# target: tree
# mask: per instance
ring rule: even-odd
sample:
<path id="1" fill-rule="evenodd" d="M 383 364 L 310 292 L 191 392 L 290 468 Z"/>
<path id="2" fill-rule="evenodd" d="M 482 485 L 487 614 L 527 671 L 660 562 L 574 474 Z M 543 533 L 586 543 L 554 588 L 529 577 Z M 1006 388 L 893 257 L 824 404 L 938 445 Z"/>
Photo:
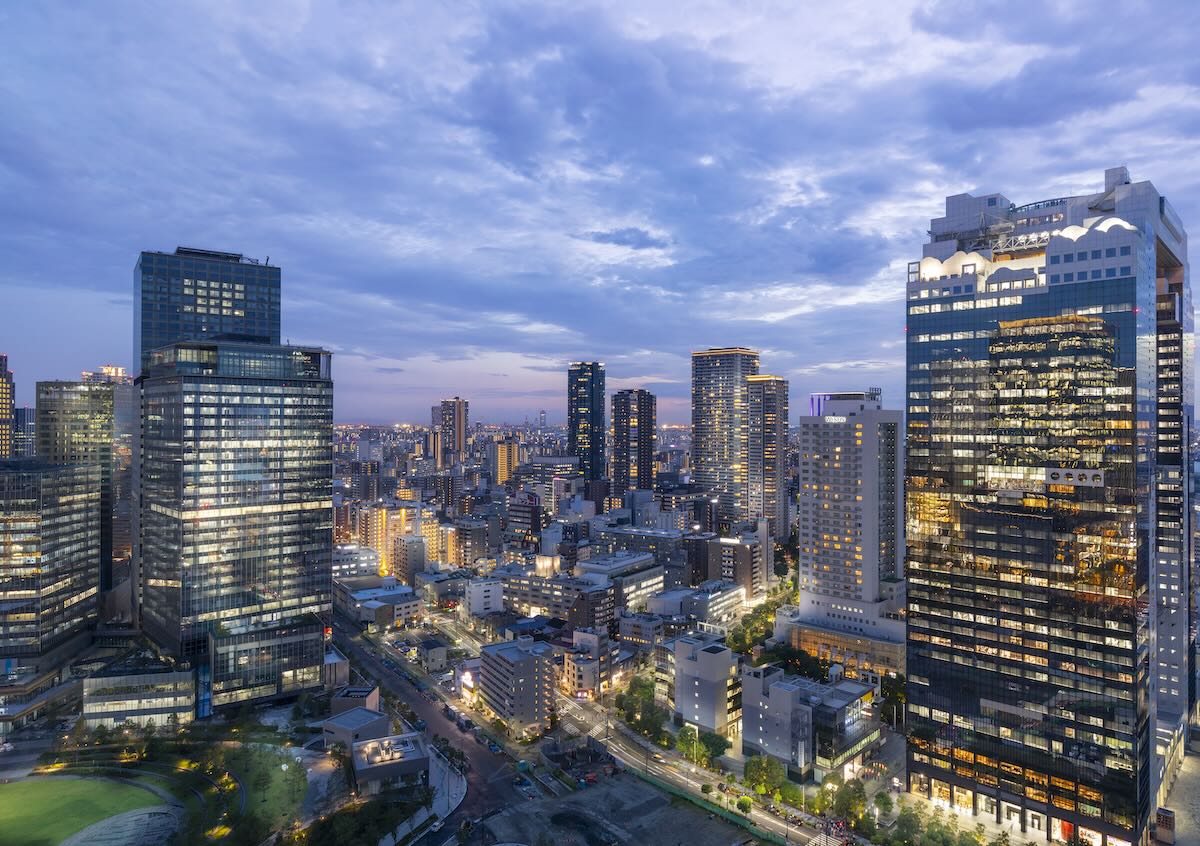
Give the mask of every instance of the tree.
<path id="1" fill-rule="evenodd" d="M 1011 839 L 1008 832 L 1001 832 L 1000 834 L 990 840 L 987 846 L 1011 846 Z"/>
<path id="2" fill-rule="evenodd" d="M 685 725 L 678 732 L 675 739 L 675 747 L 689 760 L 701 764 L 707 764 L 707 752 L 700 746 L 698 733 L 694 727 Z"/>
<path id="3" fill-rule="evenodd" d="M 753 804 L 751 799 L 747 796 L 742 796 L 738 798 L 736 806 L 739 811 L 744 814 L 749 815 Z"/>
<path id="4" fill-rule="evenodd" d="M 732 742 L 727 738 L 714 732 L 705 731 L 699 733 L 699 742 L 704 747 L 708 761 L 711 762 L 721 757 L 732 746 Z"/>
<path id="5" fill-rule="evenodd" d="M 895 839 L 904 846 L 914 846 L 920 837 L 924 828 L 923 819 L 912 807 L 902 807 L 895 823 L 893 831 Z"/>
<path id="6" fill-rule="evenodd" d="M 865 789 L 861 781 L 857 779 L 851 779 L 839 787 L 834 795 L 832 809 L 835 816 L 853 820 L 861 818 L 864 814 L 867 802 Z"/>
<path id="7" fill-rule="evenodd" d="M 889 794 L 885 791 L 881 790 L 875 794 L 873 801 L 875 806 L 881 816 L 886 816 L 892 812 L 893 808 L 893 802 Z"/>
<path id="8" fill-rule="evenodd" d="M 701 792 L 706 795 L 711 794 L 713 789 L 713 785 L 709 783 L 705 783 L 701 785 Z"/>
<path id="9" fill-rule="evenodd" d="M 260 763 L 255 772 L 253 779 L 254 788 L 260 792 L 262 802 L 266 802 L 267 792 L 271 784 L 271 775 L 265 764 Z"/>
<path id="10" fill-rule="evenodd" d="M 783 764 L 773 757 L 766 755 L 753 755 L 746 760 L 744 771 L 744 779 L 747 785 L 761 794 L 775 789 L 782 783 L 785 777 L 785 770 Z"/>

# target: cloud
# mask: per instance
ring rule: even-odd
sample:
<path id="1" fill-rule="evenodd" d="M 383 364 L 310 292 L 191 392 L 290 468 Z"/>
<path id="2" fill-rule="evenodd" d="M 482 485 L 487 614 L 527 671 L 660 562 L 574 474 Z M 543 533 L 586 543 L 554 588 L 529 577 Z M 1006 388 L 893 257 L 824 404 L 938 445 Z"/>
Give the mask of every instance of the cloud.
<path id="1" fill-rule="evenodd" d="M 882 384 L 889 405 L 903 402 L 904 274 L 949 193 L 999 190 L 1018 203 L 1098 188 L 1104 167 L 1124 164 L 1165 191 L 1185 221 L 1200 219 L 1200 61 L 1188 40 L 1200 26 L 1200 5 L 1181 2 L 1115 7 L 1101 20 L 1085 5 L 1041 2 L 866 2 L 845 6 L 712 0 L 688 8 L 665 0 L 435 5 L 269 1 L 255 5 L 177 2 L 169 16 L 150 3 L 125 3 L 117 16 L 98 6 L 10 5 L 0 59 L 0 286 L 0 334 L 26 403 L 34 380 L 70 376 L 105 359 L 129 363 L 132 331 L 131 272 L 138 251 L 194 244 L 266 257 L 283 267 L 284 336 L 333 348 L 338 416 L 361 421 L 425 420 L 430 404 L 446 394 L 468 396 L 476 419 L 521 419 L 546 407 L 559 420 L 565 407 L 565 366 L 576 358 L 604 360 L 611 385 L 658 392 L 663 420 L 687 420 L 690 350 L 738 343 L 764 349 L 763 369 L 789 376 L 795 393 Z M 29 325 L 56 326 L 52 344 Z M 53 321 L 52 304 L 72 313 Z"/>
<path id="2" fill-rule="evenodd" d="M 670 242 L 663 238 L 657 237 L 643 229 L 636 227 L 628 227 L 609 231 L 596 231 L 585 233 L 583 237 L 595 242 L 627 247 L 637 250 L 654 249 L 665 249 Z"/>

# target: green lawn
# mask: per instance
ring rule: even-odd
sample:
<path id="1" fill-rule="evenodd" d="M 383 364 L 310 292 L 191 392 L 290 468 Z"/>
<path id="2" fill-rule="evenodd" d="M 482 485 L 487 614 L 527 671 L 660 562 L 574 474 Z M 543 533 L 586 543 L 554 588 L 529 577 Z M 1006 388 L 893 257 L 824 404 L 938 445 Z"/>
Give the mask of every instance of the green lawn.
<path id="1" fill-rule="evenodd" d="M 99 820 L 140 807 L 160 804 L 162 800 L 146 790 L 115 782 L 91 779 L 41 779 L 34 777 L 0 786 L 0 844 L 21 844 L 25 846 L 55 846 L 72 834 Z"/>

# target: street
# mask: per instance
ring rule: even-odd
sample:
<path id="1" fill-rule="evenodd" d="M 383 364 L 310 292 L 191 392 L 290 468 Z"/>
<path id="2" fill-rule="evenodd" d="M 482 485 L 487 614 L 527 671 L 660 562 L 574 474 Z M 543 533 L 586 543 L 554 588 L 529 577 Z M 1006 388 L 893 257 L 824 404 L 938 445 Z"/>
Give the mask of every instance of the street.
<path id="1" fill-rule="evenodd" d="M 436 734 L 449 738 L 453 745 L 463 750 L 470 765 L 465 775 L 468 785 L 466 798 L 454 814 L 450 816 L 439 832 L 432 832 L 415 842 L 428 846 L 441 843 L 465 819 L 476 819 L 526 800 L 525 796 L 512 784 L 516 771 L 506 756 L 493 754 L 486 747 L 475 742 L 470 734 L 462 732 L 442 711 L 441 700 L 430 702 L 409 682 L 396 671 L 388 669 L 364 647 L 353 629 L 339 620 L 335 622 L 335 635 L 338 647 L 353 655 L 355 661 L 368 670 L 373 679 L 412 708 L 427 725 L 425 731 L 429 738 Z M 385 646 L 393 660 L 400 664 L 399 653 Z"/>

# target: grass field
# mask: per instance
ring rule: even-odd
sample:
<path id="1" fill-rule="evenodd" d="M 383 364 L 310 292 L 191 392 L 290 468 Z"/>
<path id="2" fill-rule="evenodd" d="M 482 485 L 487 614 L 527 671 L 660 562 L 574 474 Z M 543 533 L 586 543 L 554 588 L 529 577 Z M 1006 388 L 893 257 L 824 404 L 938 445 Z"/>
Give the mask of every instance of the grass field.
<path id="1" fill-rule="evenodd" d="M 160 804 L 161 800 L 146 790 L 110 781 L 90 779 L 40 779 L 35 777 L 0 786 L 0 844 L 28 846 L 56 846 L 64 839 L 91 824 L 108 817 L 140 807 Z"/>

